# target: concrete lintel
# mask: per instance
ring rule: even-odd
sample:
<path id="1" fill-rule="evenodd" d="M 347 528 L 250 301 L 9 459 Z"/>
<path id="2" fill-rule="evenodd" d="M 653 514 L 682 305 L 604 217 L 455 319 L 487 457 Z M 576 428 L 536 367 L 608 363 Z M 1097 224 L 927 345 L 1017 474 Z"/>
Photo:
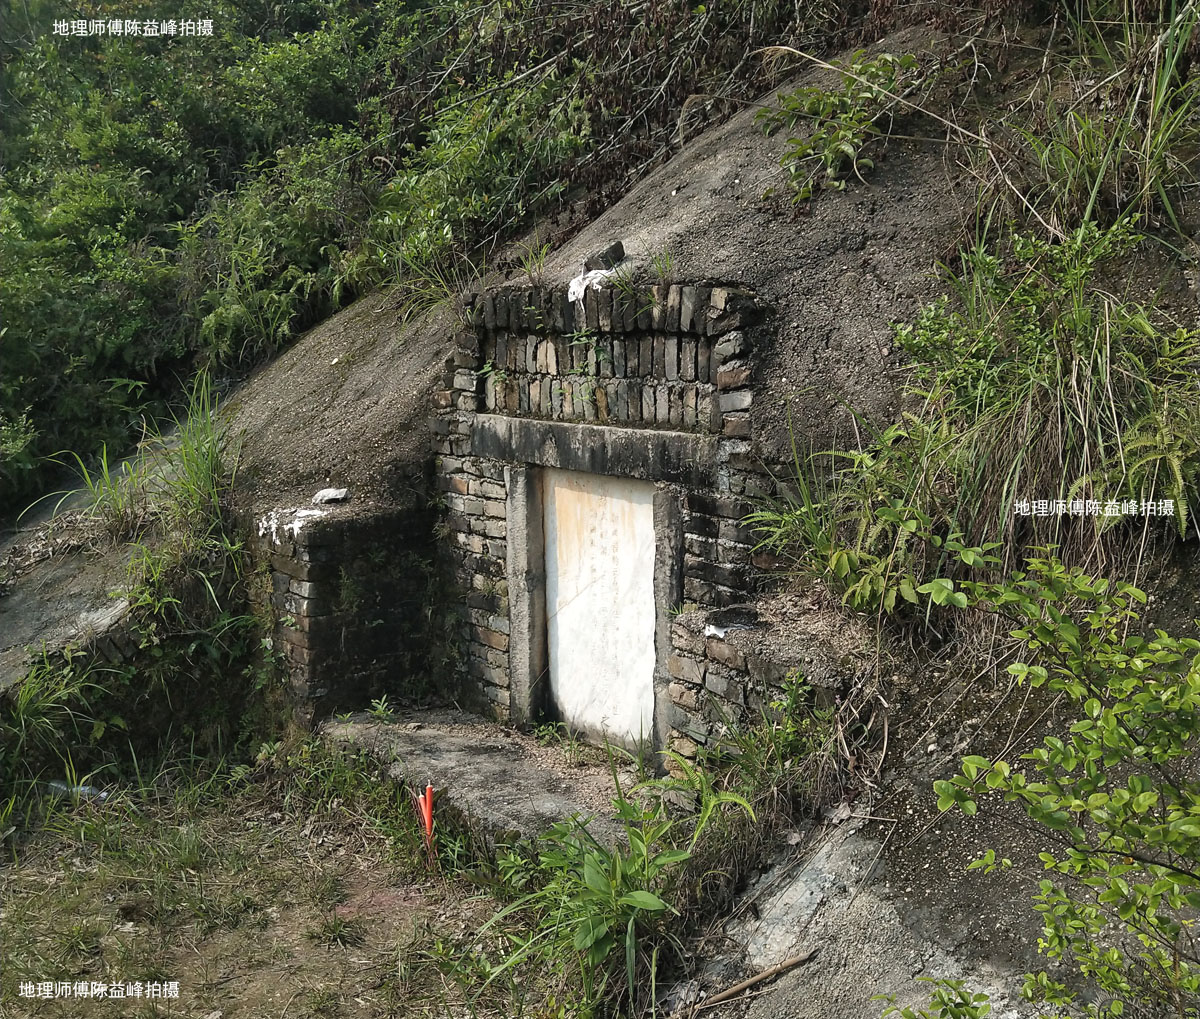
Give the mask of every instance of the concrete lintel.
<path id="1" fill-rule="evenodd" d="M 717 442 L 716 436 L 678 432 L 559 422 L 480 414 L 475 419 L 471 437 L 472 454 L 506 461 L 599 474 L 678 483 L 698 487 L 710 485 L 714 476 Z"/>

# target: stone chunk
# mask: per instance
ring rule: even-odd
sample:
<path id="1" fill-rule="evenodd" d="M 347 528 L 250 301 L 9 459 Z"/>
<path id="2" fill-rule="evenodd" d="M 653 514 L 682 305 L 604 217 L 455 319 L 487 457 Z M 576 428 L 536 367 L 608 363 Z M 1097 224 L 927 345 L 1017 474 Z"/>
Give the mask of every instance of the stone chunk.
<path id="1" fill-rule="evenodd" d="M 713 346 L 712 351 L 713 358 L 718 366 L 734 358 L 748 354 L 751 348 L 743 332 L 733 332 L 724 336 Z"/>
<path id="2" fill-rule="evenodd" d="M 707 641 L 707 646 L 706 650 L 708 657 L 739 671 L 744 671 L 746 667 L 746 659 L 742 653 L 724 641 L 711 637 Z"/>
<path id="3" fill-rule="evenodd" d="M 586 271 L 602 269 L 611 269 L 622 261 L 626 255 L 622 240 L 615 240 L 606 247 L 593 253 L 585 260 L 584 267 Z"/>
<path id="4" fill-rule="evenodd" d="M 730 392 L 722 392 L 719 396 L 719 405 L 722 413 L 749 410 L 753 402 L 753 394 L 751 390 L 744 389 Z"/>
<path id="5" fill-rule="evenodd" d="M 680 319 L 683 287 L 678 286 L 672 286 L 668 288 L 665 327 L 668 332 L 678 332 L 680 328 Z"/>
<path id="6" fill-rule="evenodd" d="M 667 664 L 668 673 L 675 679 L 701 686 L 704 680 L 705 666 L 700 662 L 677 655 L 670 655 Z"/>
<path id="7" fill-rule="evenodd" d="M 739 389 L 749 385 L 751 374 L 749 366 L 743 365 L 723 365 L 718 369 L 717 380 L 717 386 L 719 390 L 728 390 Z"/>

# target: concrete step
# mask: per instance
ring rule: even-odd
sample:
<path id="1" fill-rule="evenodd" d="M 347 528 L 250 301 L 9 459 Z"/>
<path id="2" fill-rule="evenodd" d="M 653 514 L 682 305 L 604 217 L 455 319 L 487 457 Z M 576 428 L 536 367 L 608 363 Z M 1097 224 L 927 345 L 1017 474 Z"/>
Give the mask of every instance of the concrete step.
<path id="1" fill-rule="evenodd" d="M 621 831 L 612 803 L 615 792 L 612 774 L 603 752 L 589 747 L 580 748 L 584 761 L 560 744 L 543 745 L 531 736 L 479 716 L 457 711 L 439 710 L 405 714 L 384 722 L 364 713 L 324 723 L 320 733 L 334 745 L 363 747 L 397 780 L 414 790 L 423 790 L 427 782 L 434 786 L 435 818 L 448 808 L 494 840 L 535 836 L 553 823 L 573 817 L 590 820 L 589 829 L 601 842 L 615 840 Z M 618 761 L 617 776 L 626 791 L 638 782 L 634 769 Z"/>

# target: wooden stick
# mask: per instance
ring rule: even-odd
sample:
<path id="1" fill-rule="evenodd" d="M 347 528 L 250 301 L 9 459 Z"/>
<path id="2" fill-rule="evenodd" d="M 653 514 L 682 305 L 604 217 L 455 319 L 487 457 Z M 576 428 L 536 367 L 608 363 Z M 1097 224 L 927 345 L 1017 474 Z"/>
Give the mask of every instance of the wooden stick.
<path id="1" fill-rule="evenodd" d="M 693 1016 L 700 1010 L 725 1002 L 754 986 L 797 967 L 811 960 L 817 953 L 818 949 L 814 948 L 807 952 L 784 961 L 756 975 L 751 977 L 704 1001 L 693 1006 L 691 1012 Z"/>

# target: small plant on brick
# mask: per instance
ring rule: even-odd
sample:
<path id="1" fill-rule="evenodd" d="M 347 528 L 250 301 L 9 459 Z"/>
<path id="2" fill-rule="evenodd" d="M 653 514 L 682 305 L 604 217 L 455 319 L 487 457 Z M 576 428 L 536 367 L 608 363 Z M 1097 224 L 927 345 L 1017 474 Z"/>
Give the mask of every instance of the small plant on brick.
<path id="1" fill-rule="evenodd" d="M 659 286 L 666 286 L 672 281 L 674 269 L 674 260 L 669 250 L 665 247 L 653 253 L 650 260 L 651 270 Z"/>
<path id="2" fill-rule="evenodd" d="M 363 605 L 363 596 L 361 588 L 353 575 L 343 567 L 339 573 L 339 585 L 337 595 L 333 607 L 335 612 L 356 615 Z"/>
<path id="3" fill-rule="evenodd" d="M 479 376 L 486 379 L 490 378 L 497 383 L 502 383 L 508 381 L 510 376 L 507 370 L 503 367 L 497 365 L 493 359 L 488 359 L 478 371 Z"/>
<path id="4" fill-rule="evenodd" d="M 538 287 L 542 286 L 544 282 L 544 269 L 546 257 L 552 246 L 548 243 L 537 245 L 531 245 L 527 253 L 520 258 L 520 264 L 531 286 Z"/>
<path id="5" fill-rule="evenodd" d="M 631 306 L 635 309 L 634 314 L 641 315 L 653 310 L 654 304 L 652 295 L 638 285 L 635 279 L 633 270 L 631 266 L 621 266 L 616 272 L 611 280 L 614 290 L 614 306 L 620 303 L 626 306 Z"/>

